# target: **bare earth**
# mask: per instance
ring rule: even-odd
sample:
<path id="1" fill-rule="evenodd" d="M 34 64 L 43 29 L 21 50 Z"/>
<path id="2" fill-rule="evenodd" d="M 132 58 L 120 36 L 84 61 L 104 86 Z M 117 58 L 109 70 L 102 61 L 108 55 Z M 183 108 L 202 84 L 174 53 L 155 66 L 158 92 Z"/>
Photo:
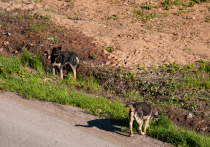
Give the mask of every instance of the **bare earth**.
<path id="1" fill-rule="evenodd" d="M 141 4 L 146 2 L 151 5 L 156 6 L 160 5 L 162 1 L 147 1 L 143 0 L 133 1 L 128 1 L 92 0 L 75 0 L 69 1 L 59 0 L 36 0 L 35 2 L 26 0 L 18 0 L 14 1 L 6 0 L 0 3 L 1 7 L 9 11 L 17 9 L 22 10 L 29 10 L 33 14 L 37 13 L 40 15 L 50 15 L 52 20 L 58 25 L 62 27 L 74 30 L 76 29 L 87 37 L 93 37 L 93 42 L 96 46 L 100 46 L 102 49 L 92 53 L 95 57 L 102 58 L 96 55 L 102 53 L 107 55 L 105 64 L 114 67 L 123 67 L 128 68 L 134 72 L 140 72 L 135 65 L 156 66 L 173 62 L 183 65 L 194 63 L 200 59 L 206 60 L 210 59 L 210 24 L 204 20 L 209 17 L 210 3 L 197 4 L 192 7 L 182 8 L 179 6 L 173 6 L 173 9 L 165 10 L 162 8 L 155 8 L 149 11 L 151 13 L 156 13 L 157 18 L 150 20 L 146 23 L 144 23 L 134 15 L 133 11 L 140 9 Z M 106 47 L 112 47 L 115 52 L 110 53 L 106 51 Z"/>
<path id="2" fill-rule="evenodd" d="M 112 125 L 110 120 L 100 118 L 89 114 L 85 111 L 81 109 L 74 107 L 69 106 L 65 106 L 53 103 L 37 101 L 32 99 L 28 100 L 22 98 L 15 93 L 8 92 L 4 93 L 0 92 L 0 120 L 1 124 L 0 129 L 0 138 L 1 146 L 8 147 L 27 147 L 48 146 L 52 147 L 56 146 L 65 147 L 75 146 L 106 147 L 108 146 L 113 147 L 117 146 L 122 147 L 126 147 L 130 146 L 135 147 L 155 147 L 160 146 L 167 147 L 171 145 L 162 142 L 147 136 L 142 136 L 136 133 L 132 138 L 127 136 L 128 134 L 123 133 L 119 130 L 121 126 Z"/>

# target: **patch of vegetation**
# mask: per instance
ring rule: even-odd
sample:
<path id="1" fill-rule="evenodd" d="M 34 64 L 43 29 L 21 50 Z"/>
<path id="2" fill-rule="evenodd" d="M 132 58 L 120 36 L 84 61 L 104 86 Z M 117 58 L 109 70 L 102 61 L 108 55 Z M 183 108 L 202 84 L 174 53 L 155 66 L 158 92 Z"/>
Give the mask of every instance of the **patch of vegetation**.
<path id="1" fill-rule="evenodd" d="M 63 32 L 63 29 L 60 27 L 59 26 L 56 30 L 56 32 L 61 33 L 59 32 Z"/>
<path id="2" fill-rule="evenodd" d="M 172 0 L 164 0 L 164 5 L 163 3 L 164 9 L 168 10 L 172 8 L 173 2 Z"/>
<path id="3" fill-rule="evenodd" d="M 68 19 L 77 20 L 79 19 L 79 15 L 76 13 L 72 14 L 74 15 L 68 16 L 67 17 Z"/>
<path id="4" fill-rule="evenodd" d="M 27 49 L 22 49 L 21 63 L 22 63 L 26 66 L 24 67 L 29 67 L 33 68 L 37 70 L 43 70 L 44 68 L 41 58 L 38 52 L 37 55 L 33 55 L 26 50 Z"/>
<path id="5" fill-rule="evenodd" d="M 6 58 L 2 56 L 0 56 L 0 61 L 1 65 L 0 66 L 1 68 L 0 73 L 1 75 L 12 74 L 19 73 L 21 70 L 21 64 L 20 59 L 14 56 L 9 58 L 6 60 Z"/>
<path id="6" fill-rule="evenodd" d="M 36 20 L 35 22 L 31 22 L 30 25 L 30 30 L 32 31 L 45 30 L 47 28 L 49 31 L 50 26 L 52 23 L 50 20 L 50 16 L 46 15 L 48 16 L 43 17 L 39 20 L 38 21 Z"/>
<path id="7" fill-rule="evenodd" d="M 112 19 L 116 20 L 120 19 L 116 16 L 118 15 L 112 15 L 111 17 L 107 17 L 107 20 Z"/>
<path id="8" fill-rule="evenodd" d="M 178 10 L 177 13 L 178 15 L 184 13 L 186 13 L 186 11 L 182 10 Z"/>
<path id="9" fill-rule="evenodd" d="M 43 2 L 43 0 L 35 0 L 35 3 L 39 3 Z"/>
<path id="10" fill-rule="evenodd" d="M 45 11 L 54 12 L 56 11 L 52 9 L 45 9 Z"/>
<path id="11" fill-rule="evenodd" d="M 49 37 L 48 39 L 47 37 L 48 41 L 52 42 L 59 41 L 58 36 L 54 35 L 51 34 Z"/>
<path id="12" fill-rule="evenodd" d="M 210 16 L 209 16 L 205 18 L 205 22 L 210 22 Z"/>
<path id="13" fill-rule="evenodd" d="M 157 17 L 155 12 L 153 13 L 149 13 L 145 11 L 139 10 L 135 10 L 133 11 L 134 15 L 135 16 L 136 16 L 145 23 L 148 22 L 148 21 L 153 19 Z"/>
<path id="14" fill-rule="evenodd" d="M 157 6 L 148 5 L 147 3 L 142 3 L 141 8 L 147 10 L 151 10 L 153 8 L 157 8 Z"/>
<path id="15" fill-rule="evenodd" d="M 18 14 L 17 17 L 21 22 L 24 22 L 24 19 L 21 14 Z"/>
<path id="16" fill-rule="evenodd" d="M 205 72 L 210 73 L 210 63 L 206 62 L 202 61 L 204 60 L 199 60 L 200 64 L 199 70 L 202 72 Z"/>
<path id="17" fill-rule="evenodd" d="M 114 51 L 114 48 L 110 47 L 107 47 L 106 50 L 111 53 Z"/>
<path id="18" fill-rule="evenodd" d="M 180 6 L 181 6 L 182 9 L 186 9 L 188 7 L 193 7 L 197 2 L 199 4 L 203 2 L 207 2 L 207 0 L 194 0 L 186 1 L 174 0 L 176 1 L 170 0 L 164 0 L 163 5 L 162 5 L 165 10 L 169 10 L 169 9 L 173 8 L 173 5 Z"/>

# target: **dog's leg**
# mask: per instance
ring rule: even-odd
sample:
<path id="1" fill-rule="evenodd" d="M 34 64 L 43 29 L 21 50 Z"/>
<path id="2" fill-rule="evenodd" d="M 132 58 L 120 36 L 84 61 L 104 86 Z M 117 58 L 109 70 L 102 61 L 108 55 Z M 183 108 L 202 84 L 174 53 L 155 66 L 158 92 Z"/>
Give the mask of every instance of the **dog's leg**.
<path id="1" fill-rule="evenodd" d="M 129 124 L 130 128 L 130 137 L 132 137 L 133 136 L 132 127 L 134 119 L 134 112 L 130 112 Z"/>
<path id="2" fill-rule="evenodd" d="M 76 66 L 74 66 L 70 64 L 71 67 L 73 71 L 74 75 L 74 79 L 76 80 Z"/>
<path id="3" fill-rule="evenodd" d="M 53 74 L 55 77 L 55 67 L 53 65 Z"/>
<path id="4" fill-rule="evenodd" d="M 145 121 L 144 134 L 146 134 L 146 130 L 149 125 L 149 119 L 148 117 Z"/>
<path id="5" fill-rule="evenodd" d="M 143 119 L 136 117 L 135 118 L 136 120 L 139 125 L 139 131 L 141 135 L 145 135 L 144 134 L 142 131 Z"/>
<path id="6" fill-rule="evenodd" d="M 142 121 L 140 122 L 139 123 L 139 131 L 141 135 L 144 135 L 144 131 L 143 133 L 142 130 L 143 121 Z"/>
<path id="7" fill-rule="evenodd" d="M 63 78 L 63 66 L 61 64 L 60 69 L 60 74 L 62 80 Z"/>

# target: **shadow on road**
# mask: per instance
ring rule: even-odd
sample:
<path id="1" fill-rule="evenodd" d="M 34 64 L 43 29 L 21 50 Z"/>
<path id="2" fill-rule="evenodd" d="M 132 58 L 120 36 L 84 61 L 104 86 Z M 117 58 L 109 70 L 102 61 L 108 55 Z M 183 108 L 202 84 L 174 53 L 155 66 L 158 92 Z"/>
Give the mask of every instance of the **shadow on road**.
<path id="1" fill-rule="evenodd" d="M 111 119 L 94 119 L 96 120 L 92 120 L 87 122 L 89 124 L 87 125 L 80 125 L 78 124 L 74 126 L 87 127 L 96 127 L 102 130 L 103 130 L 111 132 L 124 136 L 129 136 L 121 132 L 121 126 L 114 125 L 111 123 Z"/>

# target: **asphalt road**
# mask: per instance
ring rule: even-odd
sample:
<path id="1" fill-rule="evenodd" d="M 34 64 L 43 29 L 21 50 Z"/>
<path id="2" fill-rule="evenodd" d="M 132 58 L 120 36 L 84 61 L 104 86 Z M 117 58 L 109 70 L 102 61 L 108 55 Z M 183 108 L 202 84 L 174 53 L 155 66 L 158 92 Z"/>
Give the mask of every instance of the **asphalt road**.
<path id="1" fill-rule="evenodd" d="M 103 119 L 92 115 L 81 109 L 75 107 L 69 106 L 65 106 L 48 102 L 43 102 L 33 99 L 27 100 L 19 96 L 15 93 L 9 92 L 4 93 L 0 91 L 0 147 L 110 147 L 115 146 L 124 147 L 133 146 L 144 147 L 171 146 L 168 144 L 164 144 L 160 141 L 149 137 L 139 135 L 138 133 L 134 134 L 134 137 L 128 137 L 126 133 L 122 133 L 120 130 L 120 126 L 116 126 L 112 125 L 108 119 Z"/>

